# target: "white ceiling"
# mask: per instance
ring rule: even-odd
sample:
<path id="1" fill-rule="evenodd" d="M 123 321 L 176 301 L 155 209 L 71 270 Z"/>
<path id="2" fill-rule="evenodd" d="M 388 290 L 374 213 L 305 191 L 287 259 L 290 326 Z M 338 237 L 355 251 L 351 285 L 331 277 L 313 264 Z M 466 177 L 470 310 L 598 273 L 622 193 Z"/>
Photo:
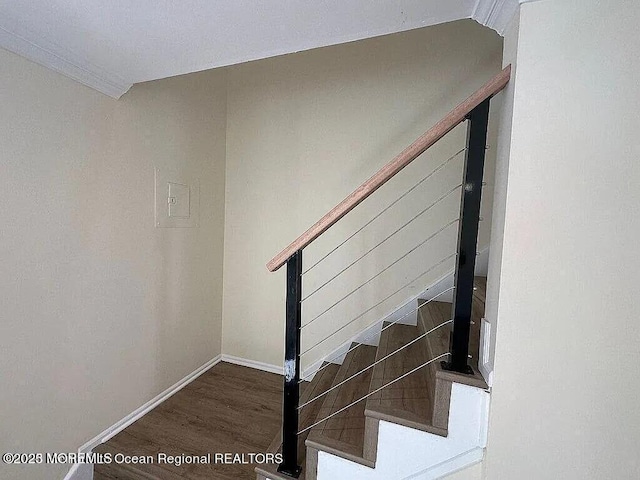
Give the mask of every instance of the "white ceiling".
<path id="1" fill-rule="evenodd" d="M 0 0 L 0 46 L 62 73 L 115 98 L 119 98 L 135 83 L 162 78 L 284 54 L 402 31 L 464 18 L 472 18 L 501 32 L 517 7 L 518 0 L 224 0 Z"/>

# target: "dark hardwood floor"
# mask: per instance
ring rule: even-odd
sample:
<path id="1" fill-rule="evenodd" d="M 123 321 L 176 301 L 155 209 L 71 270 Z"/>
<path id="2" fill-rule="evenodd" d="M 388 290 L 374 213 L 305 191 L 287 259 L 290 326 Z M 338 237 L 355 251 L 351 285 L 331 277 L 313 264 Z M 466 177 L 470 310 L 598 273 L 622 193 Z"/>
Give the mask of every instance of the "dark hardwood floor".
<path id="1" fill-rule="evenodd" d="M 281 426 L 282 376 L 225 363 L 219 363 L 173 396 L 94 451 L 101 453 L 150 456 L 156 460 L 158 453 L 177 456 L 184 455 L 202 455 L 218 453 L 264 453 Z M 155 462 L 148 464 L 104 464 L 95 466 L 94 480 L 124 480 L 145 479 L 149 480 L 218 479 L 222 480 L 255 479 L 254 464 L 184 464 L 179 466 Z"/>

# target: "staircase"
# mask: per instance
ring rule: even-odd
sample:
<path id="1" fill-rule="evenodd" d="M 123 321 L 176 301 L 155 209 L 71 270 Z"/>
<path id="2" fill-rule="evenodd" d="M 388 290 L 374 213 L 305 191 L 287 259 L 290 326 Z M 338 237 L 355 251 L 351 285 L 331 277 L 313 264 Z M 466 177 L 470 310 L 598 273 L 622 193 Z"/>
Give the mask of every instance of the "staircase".
<path id="1" fill-rule="evenodd" d="M 259 479 L 305 478 L 323 480 L 359 478 L 365 480 L 435 479 L 482 459 L 486 430 L 488 401 L 487 386 L 478 372 L 480 318 L 484 315 L 485 280 L 475 277 L 481 204 L 491 98 L 502 90 L 510 80 L 509 65 L 407 147 L 268 262 L 267 269 L 273 273 L 286 264 L 286 295 L 285 348 L 282 434 L 272 442 L 272 452 L 281 451 L 282 462 L 276 467 L 262 467 L 256 470 Z M 465 147 L 424 176 L 316 262 L 303 270 L 303 250 L 458 125 L 467 120 L 467 137 Z M 442 292 L 411 309 L 411 299 L 396 310 L 417 313 L 416 325 L 402 325 L 396 321 L 382 325 L 379 318 L 357 324 L 364 327 L 359 336 L 342 339 L 346 355 L 340 367 L 322 364 L 313 381 L 306 387 L 300 380 L 301 356 L 325 342 L 395 295 L 409 297 L 411 288 L 426 287 L 428 273 L 450 260 L 454 262 L 453 298 L 450 304 L 443 302 Z M 321 285 L 303 295 L 303 276 L 400 202 L 421 185 L 445 181 L 436 175 L 461 152 L 465 152 L 459 183 L 431 204 L 422 197 L 412 199 L 422 210 L 368 249 L 364 248 Z M 363 313 L 328 324 L 334 332 L 320 339 L 304 329 L 359 291 L 420 248 L 430 249 L 432 240 L 457 222 L 456 250 L 438 261 L 432 257 L 411 257 L 423 273 L 406 275 L 402 286 L 371 291 L 368 298 L 377 301 L 373 306 L 355 302 L 355 310 L 365 307 Z M 368 255 L 456 191 L 460 196 L 459 216 L 429 235 L 427 226 L 420 225 L 418 236 L 425 237 L 410 245 L 395 244 L 396 256 L 385 262 Z M 303 321 L 301 305 L 319 290 L 335 280 L 358 263 L 360 269 L 336 301 L 329 301 L 320 313 Z M 379 328 L 381 334 L 377 346 L 369 346 L 360 336 Z M 312 346 L 301 351 L 302 334 L 310 335 Z"/>
<path id="2" fill-rule="evenodd" d="M 438 361 L 419 367 L 449 350 L 450 324 L 436 329 L 430 334 L 425 334 L 450 319 L 453 307 L 451 303 L 435 301 L 423 304 L 419 309 L 417 325 L 385 324 L 377 347 L 361 344 L 352 346 L 341 365 L 324 364 L 312 381 L 301 383 L 300 406 L 324 391 L 330 390 L 327 394 L 301 409 L 299 423 L 301 431 L 311 428 L 298 436 L 298 457 L 303 469 L 299 478 L 309 480 L 318 479 L 318 451 L 354 462 L 375 470 L 377 457 L 379 421 L 383 421 L 447 438 L 452 384 L 456 383 L 487 390 L 486 383 L 478 371 L 480 324 L 484 313 L 486 277 L 475 277 L 474 286 L 470 348 L 472 376 L 444 370 Z M 277 465 L 263 465 L 256 468 L 257 480 L 287 480 L 291 477 L 277 471 Z M 279 433 L 268 448 L 271 453 L 281 452 L 283 434 Z M 380 388 L 395 379 L 399 379 L 384 389 Z M 362 374 L 343 382 L 361 370 Z M 343 410 L 353 402 L 364 397 L 364 399 Z M 320 421 L 334 414 L 330 419 Z"/>

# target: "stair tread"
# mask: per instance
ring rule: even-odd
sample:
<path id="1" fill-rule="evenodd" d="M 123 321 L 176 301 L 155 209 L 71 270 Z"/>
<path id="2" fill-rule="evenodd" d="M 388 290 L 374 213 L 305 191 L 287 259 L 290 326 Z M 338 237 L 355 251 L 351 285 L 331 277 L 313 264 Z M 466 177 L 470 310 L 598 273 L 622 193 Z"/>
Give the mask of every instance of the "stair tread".
<path id="1" fill-rule="evenodd" d="M 332 453 L 366 465 L 373 466 L 371 462 L 363 458 L 365 423 L 365 401 L 363 400 L 314 427 L 311 431 L 306 442 L 308 446 Z M 373 369 L 370 368 L 332 391 L 325 396 L 317 416 L 317 421 L 343 408 L 368 393 Z M 376 347 L 361 345 L 348 353 L 332 384 L 336 385 L 374 363 L 376 352 Z"/>
<path id="2" fill-rule="evenodd" d="M 304 403 L 320 393 L 330 388 L 339 369 L 340 365 L 324 363 L 311 382 L 302 382 L 301 389 L 300 404 Z M 301 409 L 299 420 L 300 429 L 303 429 L 309 426 L 314 422 L 321 407 L 322 401 L 316 401 Z M 255 468 L 257 474 L 276 480 L 286 480 L 291 478 L 276 471 L 279 465 L 269 464 L 265 464 Z M 305 476 L 304 470 L 306 455 L 305 441 L 309 434 L 309 430 L 298 437 L 298 456 L 299 462 L 303 467 L 303 471 L 298 479 L 304 480 Z M 267 450 L 268 453 L 277 453 L 281 451 L 282 443 L 282 432 L 280 429 Z"/>
<path id="3" fill-rule="evenodd" d="M 475 289 L 473 293 L 472 304 L 472 323 L 470 333 L 469 353 L 472 357 L 471 366 L 476 370 L 478 365 L 480 341 L 480 333 L 481 321 L 484 316 L 485 310 L 486 288 L 486 277 L 475 276 L 474 279 L 474 285 Z M 452 318 L 452 303 L 433 301 L 423 305 L 420 309 L 420 316 L 425 323 L 424 327 L 428 330 Z M 437 330 L 432 334 L 429 335 L 429 343 L 432 348 L 430 353 L 432 357 L 448 352 L 449 344 L 450 328 L 445 327 Z"/>
<path id="4" fill-rule="evenodd" d="M 433 407 L 432 400 L 431 387 L 425 367 L 420 369 L 391 384 L 368 398 L 366 407 L 368 416 L 381 417 L 375 413 L 389 417 L 396 416 L 399 424 L 403 419 L 416 424 L 428 425 Z M 374 368 L 371 385 L 371 391 L 378 389 L 425 363 L 429 360 L 428 353 L 422 338 L 392 355 L 393 352 L 418 338 L 420 334 L 419 330 L 414 326 L 394 324 L 385 326 L 385 330 L 382 332 L 377 352 L 376 361 L 381 361 Z"/>
<path id="5" fill-rule="evenodd" d="M 480 340 L 480 332 L 481 320 L 484 314 L 484 289 L 482 285 L 475 291 L 472 306 L 472 323 L 470 331 L 469 352 L 471 356 L 469 364 L 474 371 L 474 375 L 464 375 L 446 371 L 440 367 L 440 362 L 435 363 L 432 370 L 435 376 L 451 381 L 481 388 L 487 388 L 486 383 L 479 372 L 478 367 Z M 421 306 L 419 310 L 419 320 L 418 325 L 423 331 L 427 331 L 451 319 L 452 315 L 452 303 L 432 301 Z M 443 326 L 427 336 L 427 346 L 429 358 L 433 358 L 449 351 L 449 340 L 451 330 L 449 326 Z M 476 281 L 481 277 L 476 277 Z M 476 295 L 478 291 L 482 293 Z"/>
<path id="6" fill-rule="evenodd" d="M 298 445 L 299 461 L 303 468 L 300 479 L 305 480 L 306 446 L 331 453 L 374 468 L 374 460 L 364 458 L 365 424 L 367 416 L 400 424 L 443 436 L 447 436 L 447 430 L 433 425 L 435 377 L 486 389 L 484 381 L 477 371 L 480 323 L 484 315 L 486 295 L 486 277 L 475 277 L 472 307 L 472 324 L 470 342 L 471 364 L 475 372 L 474 376 L 462 375 L 442 370 L 438 362 L 418 370 L 306 432 L 300 436 Z M 450 326 L 443 326 L 422 339 L 369 369 L 301 410 L 299 427 L 303 429 L 435 357 L 449 351 Z M 305 402 L 377 361 L 431 329 L 449 320 L 452 315 L 452 303 L 432 301 L 420 307 L 418 327 L 395 324 L 383 330 L 378 348 L 361 344 L 347 355 L 342 365 L 329 365 L 317 374 L 301 395 L 300 404 Z M 277 465 L 268 464 L 256 468 L 256 473 L 264 477 L 279 480 L 291 478 L 277 472 Z M 280 431 L 267 451 L 275 453 L 281 450 L 281 433 Z"/>

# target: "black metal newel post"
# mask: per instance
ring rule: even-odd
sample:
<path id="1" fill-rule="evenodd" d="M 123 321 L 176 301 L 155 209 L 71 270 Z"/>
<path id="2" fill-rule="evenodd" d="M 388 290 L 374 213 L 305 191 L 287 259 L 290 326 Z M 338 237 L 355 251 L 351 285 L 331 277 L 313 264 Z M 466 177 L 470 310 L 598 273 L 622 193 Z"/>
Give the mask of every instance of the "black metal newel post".
<path id="1" fill-rule="evenodd" d="M 302 283 L 302 250 L 298 250 L 287 262 L 286 318 L 285 339 L 284 386 L 283 409 L 283 439 L 282 448 L 283 462 L 278 466 L 278 471 L 285 474 L 296 478 L 300 475 L 301 469 L 298 463 L 297 445 L 299 392 L 300 360 L 301 299 Z"/>
<path id="2" fill-rule="evenodd" d="M 450 339 L 450 350 L 451 354 L 449 362 L 442 362 L 445 369 L 463 373 L 474 373 L 468 363 L 468 358 L 472 305 L 474 276 L 481 197 L 489 112 L 489 100 L 488 98 L 471 111 L 468 116 L 467 149 L 465 158 L 464 173 L 457 252 L 458 252 L 455 274 L 455 286 L 453 306 L 453 328 Z"/>

